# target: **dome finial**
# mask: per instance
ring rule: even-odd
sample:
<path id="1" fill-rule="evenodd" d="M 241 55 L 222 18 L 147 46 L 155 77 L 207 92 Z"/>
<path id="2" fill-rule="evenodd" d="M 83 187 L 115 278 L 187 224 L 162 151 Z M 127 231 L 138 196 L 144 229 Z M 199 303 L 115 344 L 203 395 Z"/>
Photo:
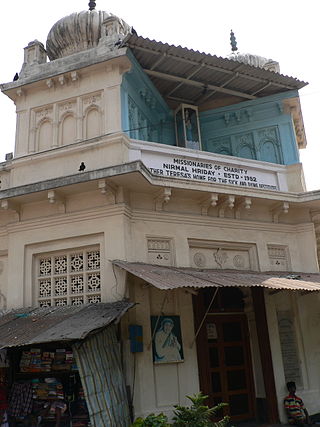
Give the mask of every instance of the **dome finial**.
<path id="1" fill-rule="evenodd" d="M 237 45 L 236 39 L 234 34 L 233 31 L 234 30 L 231 30 L 230 35 L 231 48 L 233 53 L 234 53 L 238 50 Z"/>
<path id="2" fill-rule="evenodd" d="M 95 10 L 96 4 L 96 2 L 95 1 L 91 1 L 88 3 L 89 9 L 90 11 Z"/>

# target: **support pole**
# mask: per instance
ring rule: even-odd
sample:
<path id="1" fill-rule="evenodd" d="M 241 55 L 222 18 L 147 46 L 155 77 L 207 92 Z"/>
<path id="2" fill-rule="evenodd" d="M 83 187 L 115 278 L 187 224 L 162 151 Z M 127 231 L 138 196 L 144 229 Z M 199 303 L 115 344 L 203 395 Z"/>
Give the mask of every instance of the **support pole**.
<path id="1" fill-rule="evenodd" d="M 267 415 L 268 423 L 273 424 L 279 423 L 278 403 L 277 402 L 273 367 L 267 320 L 264 293 L 264 288 L 260 287 L 252 287 L 251 290 L 258 334 L 258 341 L 264 381 L 266 395 L 267 409 Z"/>

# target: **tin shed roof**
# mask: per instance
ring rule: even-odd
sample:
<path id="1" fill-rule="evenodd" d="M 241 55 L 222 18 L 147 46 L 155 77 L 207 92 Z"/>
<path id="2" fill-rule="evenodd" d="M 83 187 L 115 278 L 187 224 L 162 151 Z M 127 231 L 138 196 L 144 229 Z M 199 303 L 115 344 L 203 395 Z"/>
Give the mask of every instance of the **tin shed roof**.
<path id="1" fill-rule="evenodd" d="M 314 291 L 320 291 L 320 274 L 312 273 L 270 272 L 259 272 L 236 270 L 224 270 L 168 267 L 155 265 L 114 260 L 113 264 L 144 280 L 159 289 L 165 290 L 189 287 L 195 288 L 216 287 L 248 287 L 257 286 L 272 289 Z"/>
<path id="2" fill-rule="evenodd" d="M 91 333 L 119 320 L 134 304 L 126 301 L 121 301 L 113 303 L 88 304 L 79 306 L 63 306 L 40 308 L 26 308 L 14 309 L 0 314 L 0 348 L 4 348 L 60 341 L 68 341 L 81 340 L 85 338 Z"/>
<path id="3" fill-rule="evenodd" d="M 123 42 L 123 46 L 129 47 L 147 75 L 148 75 L 164 98 L 172 103 L 177 102 L 186 102 L 200 105 L 209 100 L 217 99 L 227 95 L 248 100 L 271 95 L 290 90 L 297 90 L 308 84 L 304 81 L 272 71 L 240 62 L 232 59 L 219 57 L 179 46 L 171 45 L 131 34 Z"/>

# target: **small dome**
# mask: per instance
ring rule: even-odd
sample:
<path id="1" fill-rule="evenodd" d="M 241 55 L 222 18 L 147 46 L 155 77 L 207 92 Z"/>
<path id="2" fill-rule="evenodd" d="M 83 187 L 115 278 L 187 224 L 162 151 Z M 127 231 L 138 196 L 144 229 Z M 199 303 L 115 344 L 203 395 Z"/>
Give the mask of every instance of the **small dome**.
<path id="1" fill-rule="evenodd" d="M 229 58 L 230 59 L 250 65 L 255 67 L 267 69 L 267 70 L 276 72 L 280 73 L 280 67 L 279 63 L 271 59 L 268 59 L 264 57 L 247 53 L 242 54 L 237 52 L 230 55 Z"/>
<path id="2" fill-rule="evenodd" d="M 106 36 L 106 34 L 102 34 L 104 28 L 103 24 L 108 18 L 117 21 L 117 32 L 119 35 L 124 35 L 131 29 L 125 22 L 111 14 L 104 11 L 89 10 L 71 14 L 61 19 L 53 25 L 47 37 L 46 46 L 47 53 L 50 60 L 53 60 L 74 54 L 97 46 L 101 37 Z"/>

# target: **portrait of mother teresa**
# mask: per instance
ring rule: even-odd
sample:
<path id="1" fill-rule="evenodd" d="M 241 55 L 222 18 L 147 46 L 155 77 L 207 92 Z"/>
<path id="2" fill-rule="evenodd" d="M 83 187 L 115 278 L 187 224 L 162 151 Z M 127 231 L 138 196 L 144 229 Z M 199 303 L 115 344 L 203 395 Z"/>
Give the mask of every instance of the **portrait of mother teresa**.
<path id="1" fill-rule="evenodd" d="M 181 353 L 181 345 L 173 331 L 175 325 L 173 319 L 168 317 L 164 317 L 161 321 L 159 329 L 156 332 L 154 338 L 154 362 L 159 363 L 177 362 L 182 360 Z"/>

